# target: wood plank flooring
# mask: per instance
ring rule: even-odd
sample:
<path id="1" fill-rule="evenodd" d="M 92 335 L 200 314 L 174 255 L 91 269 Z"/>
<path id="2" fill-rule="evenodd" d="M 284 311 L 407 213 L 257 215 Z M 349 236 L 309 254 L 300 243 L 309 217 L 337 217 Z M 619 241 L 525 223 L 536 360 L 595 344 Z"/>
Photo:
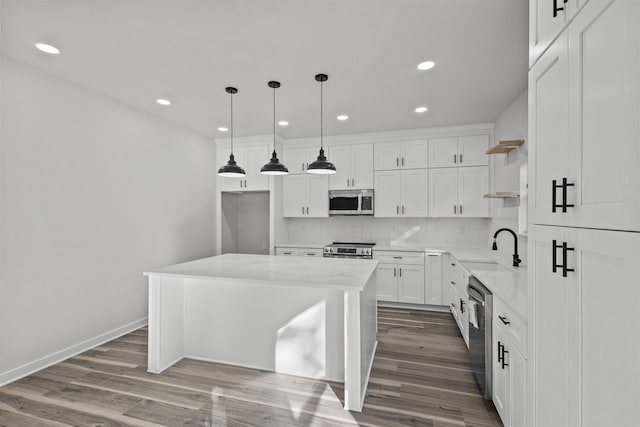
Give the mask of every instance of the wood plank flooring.
<path id="1" fill-rule="evenodd" d="M 467 350 L 450 313 L 417 311 L 391 308 L 379 308 L 378 346 L 363 413 L 343 411 L 343 388 L 342 384 L 206 362 L 184 359 L 160 375 L 146 373 L 147 329 L 143 328 L 0 388 L 0 426 L 20 427 L 61 426 L 378 426 L 390 427 L 419 426 L 449 427 L 468 426 L 486 427 L 502 425 L 492 403 L 481 398 L 470 370 Z"/>

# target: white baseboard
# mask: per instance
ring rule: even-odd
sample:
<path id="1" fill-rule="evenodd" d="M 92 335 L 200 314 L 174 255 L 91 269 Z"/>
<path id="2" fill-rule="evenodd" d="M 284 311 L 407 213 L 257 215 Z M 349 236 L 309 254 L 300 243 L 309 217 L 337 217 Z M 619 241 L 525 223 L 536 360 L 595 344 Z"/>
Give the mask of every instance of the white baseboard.
<path id="1" fill-rule="evenodd" d="M 36 360 L 29 362 L 18 367 L 5 372 L 0 372 L 0 387 L 60 362 L 90 349 L 96 347 L 148 324 L 148 317 L 143 318 L 84 341 Z"/>

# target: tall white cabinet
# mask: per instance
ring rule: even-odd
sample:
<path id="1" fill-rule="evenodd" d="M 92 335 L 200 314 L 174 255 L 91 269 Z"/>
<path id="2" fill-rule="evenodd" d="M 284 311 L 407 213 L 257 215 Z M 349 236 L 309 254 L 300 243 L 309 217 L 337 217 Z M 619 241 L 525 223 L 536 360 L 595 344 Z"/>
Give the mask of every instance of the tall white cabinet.
<path id="1" fill-rule="evenodd" d="M 640 78 L 640 2 L 636 0 L 568 1 L 564 27 L 529 71 L 529 223 L 529 312 L 528 325 L 527 398 L 528 426 L 633 426 L 640 420 L 640 363 L 640 326 L 636 314 L 640 306 L 640 289 L 635 282 L 640 272 L 640 172 Z M 539 11 L 547 1 L 537 0 L 530 3 Z"/>

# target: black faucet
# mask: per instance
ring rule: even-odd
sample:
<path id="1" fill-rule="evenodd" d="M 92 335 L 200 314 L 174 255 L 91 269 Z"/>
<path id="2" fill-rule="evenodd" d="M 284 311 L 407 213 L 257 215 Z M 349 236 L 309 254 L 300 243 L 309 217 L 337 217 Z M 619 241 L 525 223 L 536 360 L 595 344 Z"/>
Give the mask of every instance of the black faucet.
<path id="1" fill-rule="evenodd" d="M 513 266 L 518 267 L 521 262 L 518 253 L 518 240 L 517 236 L 515 232 L 508 228 L 501 228 L 496 231 L 494 235 L 494 239 L 492 247 L 492 250 L 498 250 L 496 238 L 500 232 L 506 231 L 512 234 L 514 238 L 514 243 Z"/>

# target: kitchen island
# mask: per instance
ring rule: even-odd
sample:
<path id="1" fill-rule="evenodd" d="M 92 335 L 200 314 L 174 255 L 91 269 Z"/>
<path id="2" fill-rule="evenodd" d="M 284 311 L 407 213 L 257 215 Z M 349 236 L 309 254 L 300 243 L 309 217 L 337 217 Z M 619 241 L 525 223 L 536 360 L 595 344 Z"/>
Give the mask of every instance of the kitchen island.
<path id="1" fill-rule="evenodd" d="M 377 341 L 376 283 L 375 272 L 378 261 L 323 258 L 291 257 L 260 255 L 226 254 L 170 266 L 144 273 L 149 279 L 149 317 L 148 372 L 160 373 L 184 357 L 242 366 L 288 374 L 345 382 L 345 409 L 361 411 Z"/>

